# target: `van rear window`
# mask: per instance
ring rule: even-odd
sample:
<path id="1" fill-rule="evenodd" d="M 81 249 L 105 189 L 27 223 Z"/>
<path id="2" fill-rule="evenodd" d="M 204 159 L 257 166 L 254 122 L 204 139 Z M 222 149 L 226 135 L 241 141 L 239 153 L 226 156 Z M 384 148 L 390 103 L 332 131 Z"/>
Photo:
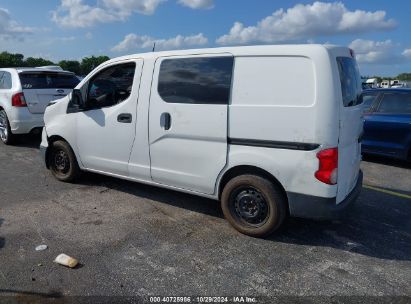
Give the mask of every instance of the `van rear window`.
<path id="1" fill-rule="evenodd" d="M 362 99 L 361 90 L 362 92 L 361 80 L 357 63 L 353 58 L 345 57 L 337 57 L 337 62 L 338 66 L 341 85 L 343 103 L 345 107 L 355 106 L 362 103 Z"/>
<path id="2" fill-rule="evenodd" d="M 44 72 L 40 73 L 20 73 L 19 75 L 21 83 L 23 89 L 52 89 L 56 88 L 65 89 L 72 89 L 77 86 L 80 81 L 74 74 L 62 73 L 57 73 L 49 72 L 45 73 Z"/>

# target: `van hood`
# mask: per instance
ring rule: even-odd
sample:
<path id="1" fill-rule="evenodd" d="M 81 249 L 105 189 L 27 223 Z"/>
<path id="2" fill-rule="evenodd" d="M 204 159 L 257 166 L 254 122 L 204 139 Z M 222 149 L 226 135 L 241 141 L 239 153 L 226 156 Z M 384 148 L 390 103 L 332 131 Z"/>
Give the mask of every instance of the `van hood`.
<path id="1" fill-rule="evenodd" d="M 44 115 L 44 120 L 46 128 L 48 124 L 55 120 L 55 117 L 58 116 L 62 115 L 66 115 L 68 104 L 70 100 L 71 96 L 71 92 L 70 94 L 60 99 L 52 101 L 49 104 L 46 108 Z"/>

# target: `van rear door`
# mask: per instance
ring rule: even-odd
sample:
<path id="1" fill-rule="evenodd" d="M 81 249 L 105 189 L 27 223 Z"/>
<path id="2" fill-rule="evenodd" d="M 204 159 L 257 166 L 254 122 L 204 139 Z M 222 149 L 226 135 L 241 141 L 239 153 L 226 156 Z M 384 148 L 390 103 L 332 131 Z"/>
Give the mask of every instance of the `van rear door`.
<path id="1" fill-rule="evenodd" d="M 58 72 L 35 71 L 33 72 L 23 72 L 19 74 L 23 92 L 30 112 L 34 114 L 43 114 L 48 104 L 52 101 L 62 98 L 70 93 L 75 86 L 81 81 L 73 74 L 65 72 L 66 73 Z"/>
<path id="2" fill-rule="evenodd" d="M 363 129 L 362 102 L 361 91 L 362 93 L 361 81 L 358 66 L 355 60 L 347 48 L 347 55 L 336 57 L 341 85 L 341 94 L 342 100 L 340 103 L 340 125 L 338 151 L 338 180 L 337 203 L 343 201 L 355 186 L 359 174 L 361 157 L 360 137 Z"/>

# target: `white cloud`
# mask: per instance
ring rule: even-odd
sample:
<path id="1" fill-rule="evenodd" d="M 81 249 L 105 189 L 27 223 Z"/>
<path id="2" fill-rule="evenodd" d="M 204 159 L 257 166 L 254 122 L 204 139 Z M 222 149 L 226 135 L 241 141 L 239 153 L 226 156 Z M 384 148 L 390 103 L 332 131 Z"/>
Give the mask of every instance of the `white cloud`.
<path id="1" fill-rule="evenodd" d="M 10 14 L 8 10 L 3 8 L 0 8 L 0 38 L 8 40 L 9 39 L 23 39 L 24 36 L 28 34 L 32 34 L 35 28 L 21 26 L 17 22 L 12 19 Z"/>
<path id="2" fill-rule="evenodd" d="M 165 0 L 103 0 L 97 3 L 96 7 L 84 4 L 83 0 L 62 0 L 60 6 L 54 11 L 52 11 L 52 20 L 61 27 L 72 28 L 84 28 L 93 26 L 99 23 L 107 23 L 117 21 L 124 21 L 135 12 L 148 15 L 153 14 L 158 5 Z"/>
<path id="3" fill-rule="evenodd" d="M 91 27 L 100 23 L 108 23 L 118 21 L 124 21 L 133 14 L 136 13 L 147 15 L 152 15 L 160 4 L 168 0 L 96 0 L 96 5 L 89 5 L 85 3 L 85 0 L 61 0 L 61 2 L 57 9 L 51 12 L 51 19 L 57 24 L 62 27 L 71 28 L 84 28 Z M 214 7 L 214 0 L 177 0 L 182 5 L 194 9 L 210 9 Z"/>
<path id="4" fill-rule="evenodd" d="M 94 7 L 84 4 L 82 0 L 62 0 L 61 4 L 56 11 L 52 11 L 52 20 L 60 26 L 70 28 L 80 28 L 89 27 L 94 25 L 98 23 L 103 23 L 115 21 L 120 19 L 118 16 L 99 7 Z"/>
<path id="5" fill-rule="evenodd" d="M 214 0 L 180 0 L 177 2 L 184 6 L 194 9 L 210 9 L 214 7 Z"/>
<path id="6" fill-rule="evenodd" d="M 179 35 L 173 38 L 165 39 L 156 39 L 152 37 L 146 35 L 140 36 L 133 34 L 129 34 L 125 36 L 124 40 L 112 48 L 111 50 L 117 52 L 122 52 L 140 49 L 149 49 L 153 47 L 154 43 L 156 43 L 156 50 L 165 50 L 178 49 L 197 46 L 202 46 L 208 43 L 208 39 L 201 33 L 200 34 L 189 36 L 185 36 Z"/>
<path id="7" fill-rule="evenodd" d="M 391 62 L 395 59 L 396 62 L 399 58 L 395 58 L 394 50 L 395 46 L 391 40 L 379 41 L 357 39 L 352 41 L 349 47 L 355 51 L 357 60 L 360 63 L 378 63 Z"/>
<path id="8" fill-rule="evenodd" d="M 407 58 L 411 59 L 411 48 L 407 49 L 405 49 L 402 53 L 403 56 Z"/>
<path id="9" fill-rule="evenodd" d="M 395 44 L 391 40 L 379 41 L 368 40 L 360 39 L 356 39 L 350 43 L 349 47 L 355 51 L 357 60 L 359 63 L 368 64 L 397 64 L 406 61 L 407 59 L 411 59 L 411 49 L 406 49 L 401 54 L 398 50 L 399 45 Z"/>
<path id="10" fill-rule="evenodd" d="M 137 12 L 141 14 L 150 15 L 154 13 L 160 3 L 167 0 L 103 0 L 103 3 L 106 8 L 111 9 L 117 10 L 120 14 L 126 17 L 130 16 L 132 12 Z"/>
<path id="11" fill-rule="evenodd" d="M 224 45 L 237 44 L 260 43 L 273 43 L 298 40 L 323 36 L 327 36 L 339 34 L 367 32 L 381 30 L 388 30 L 396 27 L 396 22 L 392 19 L 386 20 L 386 11 L 378 11 L 372 12 L 360 10 L 349 11 L 342 2 L 325 3 L 323 2 L 315 2 L 307 5 L 298 4 L 293 7 L 286 10 L 282 9 L 277 10 L 271 15 L 261 20 L 254 26 L 245 26 L 240 22 L 235 22 L 229 33 L 217 39 L 217 43 Z"/>

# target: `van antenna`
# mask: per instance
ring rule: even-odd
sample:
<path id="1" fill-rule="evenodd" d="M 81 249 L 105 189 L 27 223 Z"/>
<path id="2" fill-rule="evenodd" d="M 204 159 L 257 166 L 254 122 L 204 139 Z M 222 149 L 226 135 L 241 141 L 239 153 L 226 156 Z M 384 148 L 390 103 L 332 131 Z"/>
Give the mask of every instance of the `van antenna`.
<path id="1" fill-rule="evenodd" d="M 156 43 L 155 41 L 153 47 L 152 52 L 155 52 Z"/>

